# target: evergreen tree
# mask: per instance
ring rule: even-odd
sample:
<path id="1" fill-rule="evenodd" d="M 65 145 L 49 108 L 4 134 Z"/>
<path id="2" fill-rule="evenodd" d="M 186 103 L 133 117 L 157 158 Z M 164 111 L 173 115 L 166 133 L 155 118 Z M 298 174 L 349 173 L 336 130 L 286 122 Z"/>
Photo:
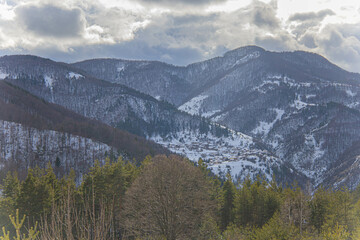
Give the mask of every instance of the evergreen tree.
<path id="1" fill-rule="evenodd" d="M 312 199 L 309 204 L 310 206 L 310 221 L 311 225 L 315 227 L 315 228 L 320 234 L 321 230 L 321 229 L 325 222 L 330 208 L 330 202 L 332 197 L 330 191 L 326 190 L 322 187 L 320 187 L 314 194 Z"/>
<path id="2" fill-rule="evenodd" d="M 225 182 L 223 186 L 223 201 L 222 206 L 220 210 L 221 216 L 221 227 L 222 231 L 226 229 L 228 225 L 234 222 L 235 201 L 236 189 L 234 185 L 230 174 L 227 175 L 227 179 Z"/>
<path id="3" fill-rule="evenodd" d="M 36 221 L 39 222 L 42 215 L 47 212 L 48 213 L 51 207 L 52 199 L 53 195 L 52 194 L 51 188 L 45 181 L 41 181 L 41 177 L 42 171 L 39 169 L 30 169 L 28 175 L 23 183 L 21 184 L 19 194 L 16 200 L 16 206 L 20 212 L 28 216 L 31 225 L 34 225 Z"/>

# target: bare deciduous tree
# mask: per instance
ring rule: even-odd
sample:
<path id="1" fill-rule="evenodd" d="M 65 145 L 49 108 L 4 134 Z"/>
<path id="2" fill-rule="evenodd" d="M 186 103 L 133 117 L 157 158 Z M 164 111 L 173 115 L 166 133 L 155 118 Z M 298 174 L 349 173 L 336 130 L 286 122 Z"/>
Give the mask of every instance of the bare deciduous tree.
<path id="1" fill-rule="evenodd" d="M 215 208 L 212 201 L 209 198 L 209 186 L 203 173 L 189 161 L 178 156 L 172 155 L 168 157 L 161 155 L 154 158 L 152 162 L 146 166 L 141 174 L 132 185 L 126 194 L 123 214 L 124 220 L 124 225 L 127 237 L 146 237 L 165 238 L 169 240 L 199 238 L 198 234 L 202 223 L 207 215 Z"/>

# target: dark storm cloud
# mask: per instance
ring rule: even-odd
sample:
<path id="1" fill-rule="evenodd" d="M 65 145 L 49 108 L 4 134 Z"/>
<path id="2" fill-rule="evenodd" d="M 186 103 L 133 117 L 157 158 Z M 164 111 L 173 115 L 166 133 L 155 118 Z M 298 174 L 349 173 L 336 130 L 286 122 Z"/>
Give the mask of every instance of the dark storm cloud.
<path id="1" fill-rule="evenodd" d="M 59 7 L 52 5 L 24 5 L 16 8 L 16 15 L 19 22 L 29 31 L 41 36 L 61 38 L 65 38 L 74 37 L 80 36 L 84 30 L 85 25 L 83 17 L 80 9 L 70 9 Z"/>
<path id="2" fill-rule="evenodd" d="M 336 14 L 332 11 L 333 10 L 327 9 L 317 12 L 298 13 L 297 13 L 290 16 L 288 20 L 291 21 L 301 21 L 299 22 L 306 21 L 321 21 L 327 16 L 331 16 Z"/>

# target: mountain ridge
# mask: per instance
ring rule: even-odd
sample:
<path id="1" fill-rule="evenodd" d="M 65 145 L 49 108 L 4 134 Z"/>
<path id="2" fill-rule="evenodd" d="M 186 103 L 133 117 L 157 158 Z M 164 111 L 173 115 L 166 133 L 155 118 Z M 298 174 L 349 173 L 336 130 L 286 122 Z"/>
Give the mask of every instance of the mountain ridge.
<path id="1" fill-rule="evenodd" d="M 10 82 L 48 101 L 54 101 L 85 116 L 100 120 L 110 125 L 144 135 L 179 154 L 188 154 L 195 161 L 200 157 L 206 158 L 212 167 L 229 167 L 246 174 L 240 167 L 251 163 L 252 159 L 259 159 L 259 163 L 252 165 L 254 171 L 267 171 L 261 164 L 275 160 L 275 166 L 280 167 L 287 163 L 291 170 L 307 176 L 316 186 L 333 182 L 327 173 L 332 172 L 338 174 L 348 171 L 356 183 L 355 170 L 337 170 L 334 163 L 359 140 L 360 128 L 356 127 L 360 122 L 360 74 L 348 72 L 333 64 L 320 55 L 302 51 L 288 52 L 273 52 L 254 46 L 249 46 L 232 50 L 219 57 L 181 67 L 171 65 L 157 61 L 133 61 L 110 59 L 100 59 L 88 60 L 68 65 L 64 63 L 57 65 L 51 76 L 48 66 L 35 65 L 28 68 L 23 64 L 12 70 L 0 57 L 0 69 Z M 215 146 L 219 153 L 213 152 Z M 239 149 L 237 157 L 235 149 Z"/>
<path id="2" fill-rule="evenodd" d="M 286 162 L 297 164 L 302 161 L 282 154 L 293 150 L 293 155 L 304 155 L 303 151 L 309 151 L 311 161 L 317 161 L 324 162 L 321 166 L 330 171 L 333 160 L 325 159 L 326 154 L 318 159 L 320 153 L 332 151 L 330 147 L 323 146 L 321 141 L 325 141 L 330 144 L 324 135 L 312 135 L 312 130 L 318 128 L 323 114 L 330 117 L 327 121 L 334 121 L 339 118 L 331 112 L 331 102 L 336 103 L 348 108 L 345 112 L 352 111 L 360 111 L 360 74 L 348 72 L 335 65 L 319 54 L 302 51 L 284 52 L 272 52 L 256 46 L 249 46 L 235 49 L 226 53 L 222 56 L 180 67 L 172 67 L 167 65 L 162 69 L 157 69 L 156 74 L 149 74 L 149 69 L 144 69 L 122 61 L 121 74 L 116 74 L 117 68 L 108 77 L 102 74 L 113 67 L 104 63 L 101 70 L 93 63 L 90 68 L 83 62 L 72 64 L 106 81 L 121 83 L 158 98 L 164 99 L 175 105 L 181 110 L 194 115 L 199 115 L 230 128 L 261 140 L 278 156 L 282 156 Z M 358 141 L 357 134 L 348 135 L 351 140 L 340 139 L 338 143 L 344 147 L 333 155 L 336 160 L 346 148 L 351 147 L 352 142 Z M 352 130 L 351 126 L 331 125 L 324 125 L 324 130 L 333 131 L 339 136 Z M 170 85 L 176 80 L 188 94 L 182 97 L 177 93 L 179 89 L 174 85 Z M 315 168 L 310 168 L 304 165 L 298 165 L 297 170 L 305 172 L 309 171 L 320 172 Z M 286 142 L 292 136 L 298 136 L 296 141 Z M 287 129 L 278 127 L 287 121 Z M 128 69 L 136 69 L 136 75 L 131 74 L 134 70 L 128 72 Z M 320 177 L 313 177 L 314 182 L 320 181 Z M 315 119 L 308 122 L 303 116 Z M 359 120 L 356 116 L 353 124 L 358 124 Z M 346 122 L 344 118 L 340 121 Z"/>

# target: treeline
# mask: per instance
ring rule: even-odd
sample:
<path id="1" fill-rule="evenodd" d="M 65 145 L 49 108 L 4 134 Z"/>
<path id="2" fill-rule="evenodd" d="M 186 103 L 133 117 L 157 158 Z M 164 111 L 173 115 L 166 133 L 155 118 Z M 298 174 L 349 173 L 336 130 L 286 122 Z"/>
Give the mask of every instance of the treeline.
<path id="1" fill-rule="evenodd" d="M 275 239 L 306 239 L 335 240 L 360 239 L 360 187 L 352 192 L 346 189 L 336 191 L 320 188 L 313 193 L 308 193 L 296 185 L 285 187 L 277 185 L 275 181 L 267 182 L 259 177 L 256 181 L 246 180 L 241 184 L 235 186 L 229 174 L 226 179 L 220 179 L 212 174 L 201 160 L 197 165 L 176 155 L 167 156 L 160 155 L 153 158 L 147 157 L 140 167 L 120 159 L 112 162 L 108 159 L 102 167 L 98 162 L 87 175 L 82 176 L 81 185 L 75 185 L 75 173 L 71 172 L 67 177 L 57 179 L 50 165 L 45 169 L 30 169 L 25 180 L 19 180 L 15 172 L 7 174 L 1 187 L 0 210 L 0 227 L 4 226 L 0 239 L 9 239 L 18 234 L 33 239 L 152 239 L 224 239 L 228 240 L 243 239 L 258 240 Z M 18 209 L 19 216 L 9 219 L 9 215 L 14 216 Z"/>

